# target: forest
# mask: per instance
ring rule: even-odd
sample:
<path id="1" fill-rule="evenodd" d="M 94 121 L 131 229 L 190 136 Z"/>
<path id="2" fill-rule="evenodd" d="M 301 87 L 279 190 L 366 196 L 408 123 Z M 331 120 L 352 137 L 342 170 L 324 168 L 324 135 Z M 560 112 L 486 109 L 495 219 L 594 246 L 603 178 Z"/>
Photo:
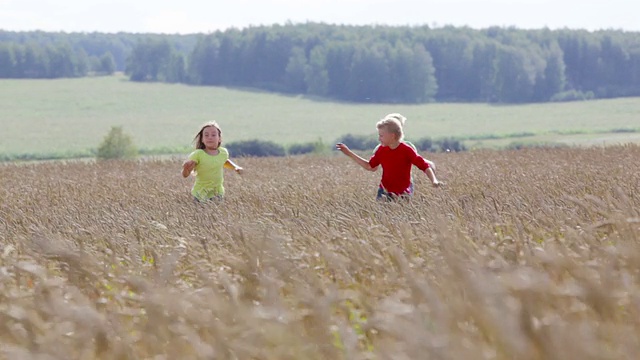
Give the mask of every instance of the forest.
<path id="1" fill-rule="evenodd" d="M 640 96 L 640 38 L 637 33 L 618 30 L 593 31 L 565 29 L 559 30 L 542 29 L 534 30 L 498 27 L 479 29 L 448 26 L 437 28 L 426 26 L 353 26 L 307 23 L 251 27 L 187 35 L 114 33 L 14 32 L 0 30 L 0 78 L 54 78 L 108 75 L 118 71 L 124 72 L 131 81 L 183 83 L 192 85 L 248 88 L 358 103 L 398 103 L 415 104 L 435 102 L 528 103 Z"/>

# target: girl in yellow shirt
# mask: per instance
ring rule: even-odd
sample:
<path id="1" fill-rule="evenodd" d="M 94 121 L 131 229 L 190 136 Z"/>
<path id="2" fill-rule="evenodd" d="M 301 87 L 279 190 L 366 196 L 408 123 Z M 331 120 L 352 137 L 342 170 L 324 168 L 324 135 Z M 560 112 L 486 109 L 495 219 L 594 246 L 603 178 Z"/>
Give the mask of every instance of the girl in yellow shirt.
<path id="1" fill-rule="evenodd" d="M 229 159 L 229 153 L 227 149 L 221 146 L 222 140 L 220 126 L 215 122 L 208 122 L 203 125 L 194 138 L 194 142 L 196 150 L 191 153 L 188 158 L 183 164 L 182 175 L 185 178 L 195 171 L 195 181 L 191 193 L 199 201 L 205 201 L 213 199 L 220 199 L 224 196 L 223 175 L 223 168 L 229 168 L 239 173 L 243 172 L 243 168 L 237 165 Z"/>

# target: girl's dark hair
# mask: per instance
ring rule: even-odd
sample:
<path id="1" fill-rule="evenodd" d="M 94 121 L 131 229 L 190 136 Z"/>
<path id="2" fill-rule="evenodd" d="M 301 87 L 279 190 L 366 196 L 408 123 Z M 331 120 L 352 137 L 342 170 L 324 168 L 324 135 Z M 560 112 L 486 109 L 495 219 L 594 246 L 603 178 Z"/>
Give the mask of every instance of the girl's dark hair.
<path id="1" fill-rule="evenodd" d="M 217 129 L 220 140 L 218 146 L 218 147 L 221 145 L 222 141 L 222 132 L 220 126 L 215 121 L 211 121 L 202 125 L 202 126 L 195 136 L 193 142 L 195 146 L 196 149 L 205 149 L 206 147 L 202 140 L 202 135 L 204 130 L 208 127 L 214 127 Z"/>

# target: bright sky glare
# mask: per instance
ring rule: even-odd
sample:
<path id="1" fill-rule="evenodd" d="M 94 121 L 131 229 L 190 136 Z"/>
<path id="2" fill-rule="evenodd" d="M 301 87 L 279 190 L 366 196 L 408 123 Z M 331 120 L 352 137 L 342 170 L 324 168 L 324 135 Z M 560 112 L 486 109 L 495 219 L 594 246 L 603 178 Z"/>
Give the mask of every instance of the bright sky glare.
<path id="1" fill-rule="evenodd" d="M 491 26 L 514 26 L 521 29 L 560 28 L 595 30 L 606 29 L 619 29 L 629 31 L 640 31 L 640 1 L 636 0 L 208 0 L 185 0 L 177 1 L 155 0 L 0 0 L 0 30 L 19 31 L 41 30 L 48 31 L 80 32 L 179 33 L 206 33 L 231 27 L 240 28 L 256 25 L 315 22 L 356 25 L 372 24 L 389 25 L 469 26 L 473 28 L 485 28 Z"/>

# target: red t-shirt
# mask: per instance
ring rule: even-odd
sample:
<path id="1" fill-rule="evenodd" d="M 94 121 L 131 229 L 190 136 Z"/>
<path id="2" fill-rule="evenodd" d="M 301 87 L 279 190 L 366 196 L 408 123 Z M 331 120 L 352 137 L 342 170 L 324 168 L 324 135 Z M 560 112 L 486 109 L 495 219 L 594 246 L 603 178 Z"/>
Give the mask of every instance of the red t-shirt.
<path id="1" fill-rule="evenodd" d="M 417 166 L 420 170 L 424 171 L 430 166 L 423 157 L 417 154 L 415 150 L 405 143 L 400 143 L 398 147 L 393 149 L 387 146 L 380 146 L 377 151 L 373 154 L 369 160 L 369 165 L 374 168 L 381 164 L 382 168 L 382 177 L 380 185 L 388 192 L 399 195 L 409 191 L 411 180 L 411 165 Z"/>

